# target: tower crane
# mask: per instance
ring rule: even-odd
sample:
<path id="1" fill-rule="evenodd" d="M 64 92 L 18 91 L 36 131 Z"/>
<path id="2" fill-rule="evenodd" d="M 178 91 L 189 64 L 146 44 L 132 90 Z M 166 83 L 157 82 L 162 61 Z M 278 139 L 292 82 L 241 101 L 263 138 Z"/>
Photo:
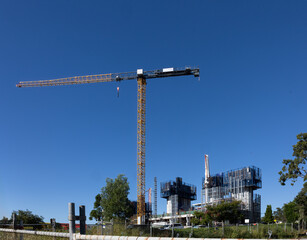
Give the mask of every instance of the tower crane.
<path id="1" fill-rule="evenodd" d="M 195 77 L 199 77 L 199 68 L 193 68 L 187 67 L 185 68 L 165 68 L 156 70 L 146 71 L 139 69 L 135 72 L 114 73 L 68 77 L 49 80 L 27 81 L 19 82 L 16 86 L 21 88 L 24 87 L 36 87 L 53 86 L 68 85 L 92 83 L 98 83 L 128 80 L 137 80 L 137 152 L 137 218 L 138 224 L 144 224 L 145 220 L 145 126 L 146 118 L 145 120 L 146 108 L 146 80 L 149 79 L 171 77 L 190 75 L 194 75 Z"/>

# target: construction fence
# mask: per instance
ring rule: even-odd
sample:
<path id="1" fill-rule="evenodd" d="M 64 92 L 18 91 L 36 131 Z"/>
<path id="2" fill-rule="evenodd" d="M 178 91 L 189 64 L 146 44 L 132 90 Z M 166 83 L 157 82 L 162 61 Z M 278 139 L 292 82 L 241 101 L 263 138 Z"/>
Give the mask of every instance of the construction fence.
<path id="1" fill-rule="evenodd" d="M 209 238 L 222 239 L 228 238 L 237 239 L 289 239 L 306 239 L 306 230 L 297 224 L 254 224 L 229 226 L 201 227 L 193 227 L 160 229 L 149 226 L 142 226 L 119 224 L 116 223 L 112 225 L 93 225 L 89 227 L 87 225 L 85 234 L 64 232 L 59 232 L 47 231 L 17 230 L 6 228 L 0 228 L 0 240 L 64 240 L 68 239 L 72 240 L 87 239 L 119 240 L 123 239 L 128 240 L 161 240 L 165 239 L 169 240 L 173 238 L 196 238 L 200 239 L 202 238 L 211 239 Z"/>

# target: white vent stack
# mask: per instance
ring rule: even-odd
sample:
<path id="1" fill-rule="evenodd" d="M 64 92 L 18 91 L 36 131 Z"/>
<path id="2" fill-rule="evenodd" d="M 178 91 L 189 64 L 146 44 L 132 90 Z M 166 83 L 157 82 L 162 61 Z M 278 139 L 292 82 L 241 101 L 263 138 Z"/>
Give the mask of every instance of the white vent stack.
<path id="1" fill-rule="evenodd" d="M 148 201 L 150 206 L 148 207 L 151 208 L 152 200 L 152 188 L 149 188 L 148 191 Z"/>
<path id="2" fill-rule="evenodd" d="M 206 153 L 205 156 L 205 179 L 204 183 L 205 191 L 205 203 L 206 205 L 209 201 L 208 200 L 208 187 L 210 174 L 209 165 L 209 157 Z"/>
<path id="3" fill-rule="evenodd" d="M 209 157 L 206 153 L 205 155 L 205 184 L 208 184 L 209 182 L 210 173 L 209 166 Z"/>

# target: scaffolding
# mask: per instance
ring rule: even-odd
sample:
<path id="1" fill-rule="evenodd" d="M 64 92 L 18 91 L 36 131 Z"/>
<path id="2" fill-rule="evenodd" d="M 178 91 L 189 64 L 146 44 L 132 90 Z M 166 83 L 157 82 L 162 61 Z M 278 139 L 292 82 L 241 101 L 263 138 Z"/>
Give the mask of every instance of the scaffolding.
<path id="1" fill-rule="evenodd" d="M 178 214 L 180 210 L 181 211 L 186 211 L 190 210 L 191 206 L 191 201 L 196 200 L 197 196 L 196 195 L 196 186 L 182 182 L 182 178 L 178 177 L 177 176 L 176 181 L 170 181 L 161 183 L 161 197 L 167 199 L 167 213 L 173 215 Z"/>
<path id="2" fill-rule="evenodd" d="M 233 170 L 210 176 L 207 181 L 203 178 L 202 183 L 202 199 L 205 199 L 205 205 L 209 205 L 218 204 L 224 201 L 229 202 L 237 200 L 242 202 L 241 206 L 241 210 L 245 213 L 245 217 L 249 219 L 250 222 L 255 222 L 260 221 L 261 195 L 257 194 L 254 195 L 253 191 L 262 187 L 262 174 L 260 169 L 254 166 L 250 166 L 239 169 Z"/>

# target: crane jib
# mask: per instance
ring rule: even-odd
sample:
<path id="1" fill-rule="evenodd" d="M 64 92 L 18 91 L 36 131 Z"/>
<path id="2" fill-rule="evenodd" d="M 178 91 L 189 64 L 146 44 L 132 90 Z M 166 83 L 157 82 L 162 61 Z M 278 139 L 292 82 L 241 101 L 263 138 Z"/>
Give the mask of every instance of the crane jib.
<path id="1" fill-rule="evenodd" d="M 199 77 L 199 68 L 188 68 L 180 69 L 168 68 L 156 70 L 148 71 L 144 71 L 140 69 L 136 72 L 115 73 L 105 74 L 88 75 L 84 76 L 78 76 L 48 80 L 28 81 L 22 81 L 15 85 L 18 87 L 33 87 L 54 86 L 68 85 L 81 84 L 92 83 L 107 82 L 138 79 L 136 78 L 141 77 L 147 79 L 160 78 L 180 76 L 189 75 L 194 75 L 195 77 Z"/>

